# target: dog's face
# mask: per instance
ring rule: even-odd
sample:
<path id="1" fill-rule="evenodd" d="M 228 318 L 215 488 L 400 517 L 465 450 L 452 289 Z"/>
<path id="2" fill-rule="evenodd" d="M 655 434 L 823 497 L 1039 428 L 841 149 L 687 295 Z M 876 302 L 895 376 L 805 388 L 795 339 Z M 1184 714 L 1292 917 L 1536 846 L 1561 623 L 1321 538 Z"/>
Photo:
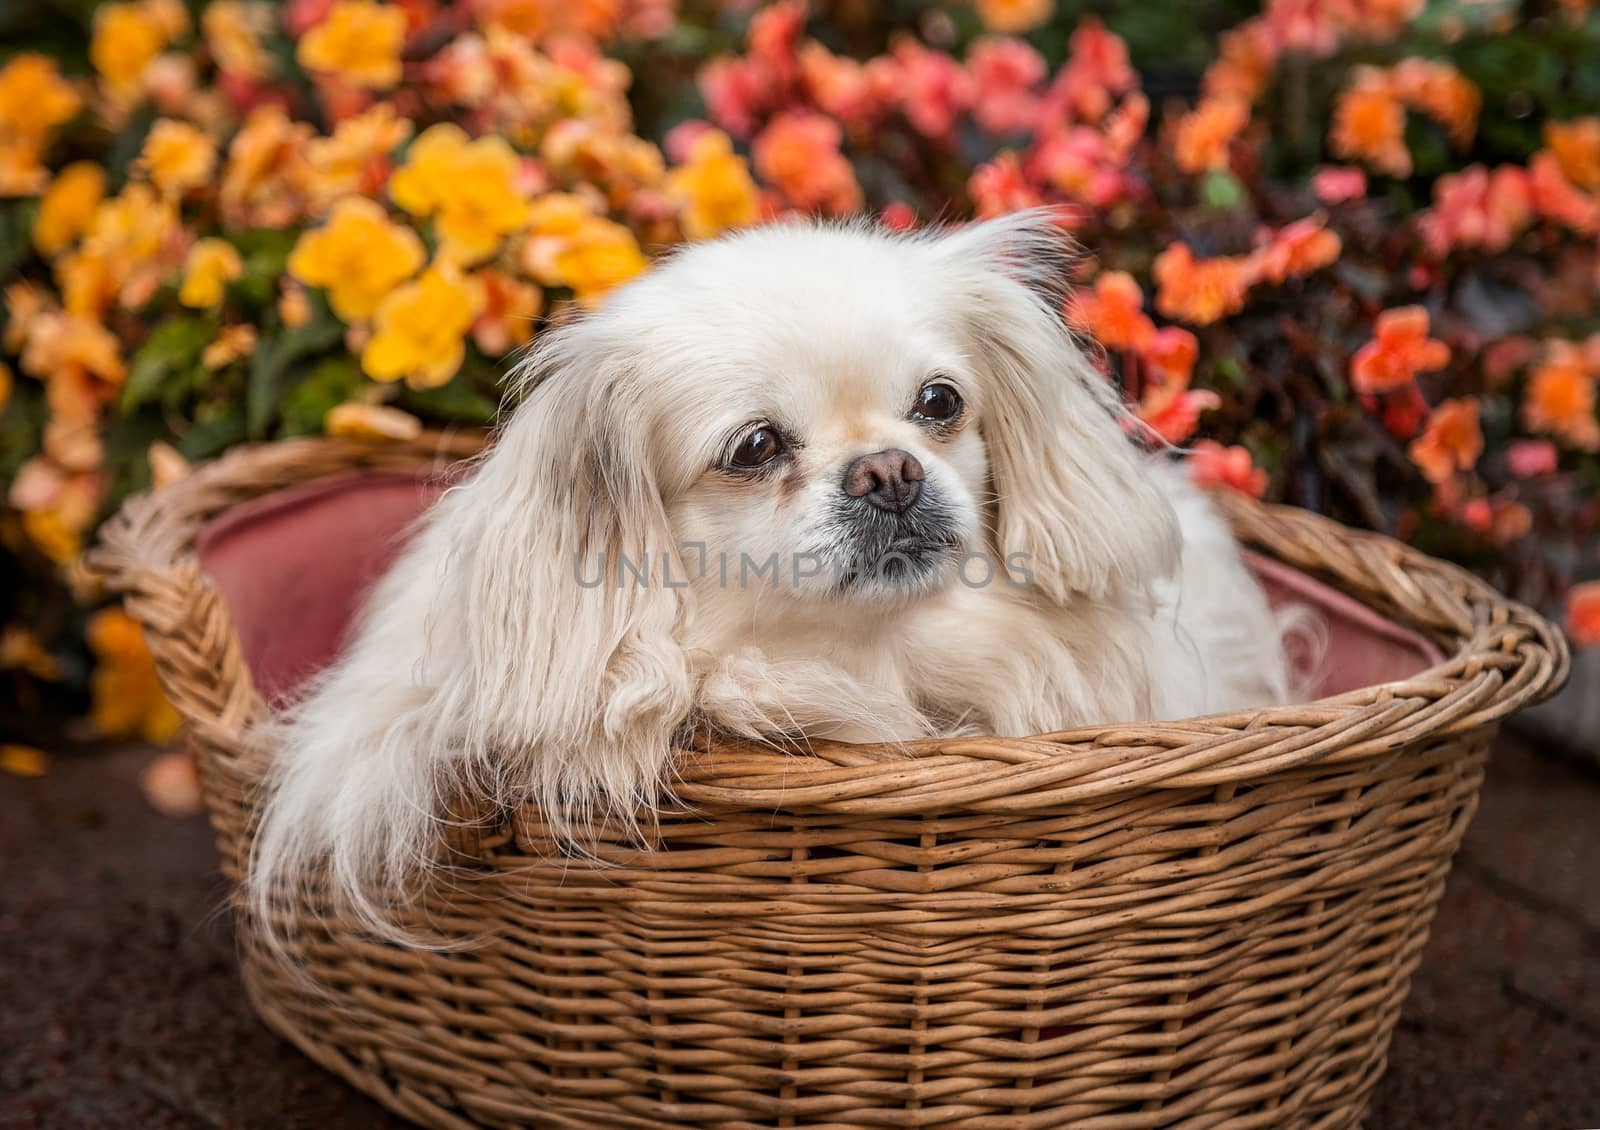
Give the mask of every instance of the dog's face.
<path id="1" fill-rule="evenodd" d="M 886 302 L 841 324 L 832 303 L 812 304 L 812 309 L 791 310 L 781 331 L 754 326 L 718 365 L 727 375 L 664 429 L 683 437 L 673 458 L 686 487 L 667 510 L 690 571 L 705 574 L 703 588 L 753 590 L 809 601 L 877 602 L 907 599 L 949 583 L 966 555 L 981 550 L 982 500 L 988 491 L 989 467 L 980 422 L 983 395 L 981 374 L 936 327 L 900 317 Z"/>
<path id="2" fill-rule="evenodd" d="M 1012 584 L 1014 564 L 1054 602 L 1145 585 L 1170 566 L 1176 545 L 1171 512 L 1142 479 L 1135 451 L 1115 419 L 1115 395 L 1087 363 L 1060 319 L 1061 242 L 1047 216 L 1034 214 L 942 235 L 907 238 L 861 229 L 780 225 L 689 248 L 612 296 L 600 310 L 551 334 L 524 369 L 536 386 L 507 427 L 495 459 L 509 495 L 532 489 L 524 532 L 505 531 L 509 544 L 549 543 L 578 558 L 578 574 L 613 578 L 575 595 L 586 606 L 619 594 L 607 616 L 636 615 L 642 587 L 665 593 L 657 612 L 677 607 L 684 582 L 725 611 L 796 600 L 818 618 L 902 605 L 952 585 Z"/>

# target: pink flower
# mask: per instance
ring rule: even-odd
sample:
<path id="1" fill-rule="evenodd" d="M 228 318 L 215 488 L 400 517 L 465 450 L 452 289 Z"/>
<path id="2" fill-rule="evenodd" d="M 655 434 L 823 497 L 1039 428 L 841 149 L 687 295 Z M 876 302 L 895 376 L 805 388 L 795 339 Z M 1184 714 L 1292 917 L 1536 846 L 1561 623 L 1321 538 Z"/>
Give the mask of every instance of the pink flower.
<path id="1" fill-rule="evenodd" d="M 989 218 L 1027 209 L 1043 202 L 1040 193 L 1025 177 L 1015 154 L 1004 150 L 991 161 L 978 167 L 969 178 L 967 189 L 975 204 L 978 218 Z"/>
<path id="2" fill-rule="evenodd" d="M 899 68 L 899 103 L 911 125 L 921 134 L 934 139 L 947 139 L 952 135 L 957 120 L 972 104 L 974 91 L 971 77 L 950 55 L 929 49 L 913 39 L 903 36 L 894 43 L 892 58 Z"/>
<path id="3" fill-rule="evenodd" d="M 1202 440 L 1193 445 L 1187 463 L 1190 479 L 1200 486 L 1225 486 L 1259 499 L 1264 493 L 1269 481 L 1266 470 L 1254 466 L 1249 450 L 1239 446 L 1225 447 L 1213 440 Z"/>
<path id="4" fill-rule="evenodd" d="M 1533 201 L 1530 182 L 1524 171 L 1512 165 L 1502 165 L 1491 173 L 1479 164 L 1456 174 L 1441 176 L 1435 185 L 1435 206 L 1419 218 L 1419 225 L 1431 249 L 1441 257 L 1456 247 L 1477 247 L 1492 252 L 1503 251 L 1531 222 Z"/>
<path id="5" fill-rule="evenodd" d="M 1037 146 L 1028 159 L 1027 172 L 1032 180 L 1046 182 L 1068 197 L 1096 208 L 1106 208 L 1118 202 L 1126 193 L 1127 182 L 1120 163 L 1115 160 L 1104 135 L 1092 127 L 1078 126 L 1051 134 Z"/>
<path id="6" fill-rule="evenodd" d="M 1069 42 L 1069 58 L 1046 96 L 1045 121 L 1067 116 L 1097 122 L 1110 110 L 1114 96 L 1133 89 L 1137 82 L 1137 76 L 1131 65 L 1125 43 L 1114 34 L 1108 31 L 1097 17 L 1087 16 L 1080 21 Z"/>
<path id="7" fill-rule="evenodd" d="M 755 129 L 757 117 L 764 112 L 774 92 L 775 79 L 758 61 L 748 58 L 724 56 L 710 60 L 700 70 L 697 82 L 711 118 L 720 126 L 735 136 L 746 137 Z"/>
<path id="8" fill-rule="evenodd" d="M 881 214 L 881 220 L 885 227 L 892 231 L 901 232 L 911 230 L 916 226 L 917 218 L 914 209 L 908 204 L 902 201 L 896 201 L 886 205 Z"/>
<path id="9" fill-rule="evenodd" d="M 974 43 L 968 55 L 967 69 L 975 89 L 974 117 L 983 128 L 992 134 L 1007 134 L 1031 129 L 1038 117 L 1040 102 L 1036 89 L 1047 73 L 1043 57 L 1027 43 L 1016 38 L 986 37 Z"/>
<path id="10" fill-rule="evenodd" d="M 674 165 L 680 165 L 688 163 L 697 143 L 708 133 L 716 128 L 702 119 L 689 119 L 679 124 L 668 131 L 663 140 L 663 150 Z"/>
<path id="11" fill-rule="evenodd" d="M 1547 440 L 1525 440 L 1513 442 L 1508 447 L 1505 455 L 1507 468 L 1515 478 L 1531 478 L 1553 473 L 1558 466 L 1558 453 L 1554 444 Z"/>
<path id="12" fill-rule="evenodd" d="M 1313 176 L 1311 182 L 1314 194 L 1322 204 L 1331 205 L 1364 199 L 1367 193 L 1367 181 L 1365 171 L 1358 167 L 1348 166 L 1329 166 L 1319 169 Z"/>

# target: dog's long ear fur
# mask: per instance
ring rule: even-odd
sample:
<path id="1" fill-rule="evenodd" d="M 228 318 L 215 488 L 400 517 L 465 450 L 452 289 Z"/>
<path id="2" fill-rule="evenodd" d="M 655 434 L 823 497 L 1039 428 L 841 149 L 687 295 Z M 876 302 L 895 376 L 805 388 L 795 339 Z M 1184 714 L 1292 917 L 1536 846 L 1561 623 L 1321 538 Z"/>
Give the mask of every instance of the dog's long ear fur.
<path id="1" fill-rule="evenodd" d="M 958 229 L 939 237 L 933 247 L 944 269 L 965 291 L 954 300 L 966 312 L 967 330 L 974 352 L 989 372 L 980 426 L 989 452 L 996 503 L 993 531 L 1001 554 L 1024 553 L 1035 584 L 1062 605 L 1076 592 L 1093 599 L 1146 592 L 1152 581 L 1176 569 L 1180 541 L 1175 514 L 1144 466 L 1144 457 L 1120 426 L 1124 411 L 1113 388 L 1093 367 L 1073 339 L 1061 316 L 1072 246 L 1048 209 L 1038 209 Z"/>
<path id="2" fill-rule="evenodd" d="M 388 926 L 382 902 L 412 886 L 435 861 L 441 822 L 458 794 L 504 806 L 533 799 L 559 831 L 570 812 L 574 825 L 601 804 L 626 820 L 654 801 L 674 730 L 691 709 L 688 669 L 676 638 L 682 593 L 660 582 L 662 561 L 675 552 L 651 462 L 640 395 L 624 394 L 631 376 L 600 315 L 552 333 L 521 369 L 531 390 L 471 477 L 443 497 L 369 601 L 350 650 L 289 716 L 254 852 L 252 882 L 258 910 L 266 911 L 274 891 L 298 884 L 324 864 L 335 896 L 380 930 Z M 636 569 L 649 568 L 649 584 L 618 573 L 623 555 Z"/>

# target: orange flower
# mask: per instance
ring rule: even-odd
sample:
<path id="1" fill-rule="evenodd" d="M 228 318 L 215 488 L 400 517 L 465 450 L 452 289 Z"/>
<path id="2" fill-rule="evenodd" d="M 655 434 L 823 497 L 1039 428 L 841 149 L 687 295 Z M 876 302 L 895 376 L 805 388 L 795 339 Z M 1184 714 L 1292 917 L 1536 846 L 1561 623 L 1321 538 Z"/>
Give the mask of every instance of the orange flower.
<path id="1" fill-rule="evenodd" d="M 1600 117 L 1589 116 L 1566 122 L 1547 122 L 1544 128 L 1544 140 L 1568 180 L 1589 192 L 1600 193 Z"/>
<path id="2" fill-rule="evenodd" d="M 1445 126 L 1453 142 L 1459 149 L 1469 145 L 1474 135 L 1481 97 L 1475 85 L 1450 64 L 1415 58 L 1407 58 L 1394 66 L 1390 72 L 1395 92 L 1405 104 L 1428 115 Z"/>
<path id="3" fill-rule="evenodd" d="M 1256 266 L 1250 258 L 1222 257 L 1196 260 L 1186 244 L 1178 242 L 1158 255 L 1153 266 L 1153 275 L 1157 284 L 1156 307 L 1163 315 L 1201 325 L 1209 324 L 1243 309 L 1249 287 L 1256 279 Z"/>
<path id="4" fill-rule="evenodd" d="M 1048 21 L 1054 13 L 1056 0 L 976 0 L 975 5 L 980 21 L 988 30 L 1010 34 L 1017 34 L 1031 30 Z"/>
<path id="5" fill-rule="evenodd" d="M 1600 423 L 1596 417 L 1596 376 L 1585 369 L 1580 352 L 1566 343 L 1553 343 L 1546 360 L 1533 372 L 1524 396 L 1522 414 L 1525 426 L 1532 430 L 1555 435 L 1570 446 L 1589 451 L 1600 451 Z"/>
<path id="6" fill-rule="evenodd" d="M 1239 446 L 1225 447 L 1213 440 L 1202 440 L 1194 445 L 1186 462 L 1191 480 L 1202 487 L 1225 486 L 1259 499 L 1265 492 L 1269 479 L 1266 471 L 1255 466 L 1248 450 Z"/>
<path id="7" fill-rule="evenodd" d="M 1155 326 L 1142 310 L 1143 296 L 1138 284 L 1127 272 L 1107 271 L 1097 276 L 1091 293 L 1076 292 L 1069 303 L 1068 314 L 1071 321 L 1091 334 L 1103 345 L 1110 349 L 1140 350 L 1150 343 L 1155 333 Z"/>
<path id="8" fill-rule="evenodd" d="M 1359 392 L 1367 394 L 1392 391 L 1410 384 L 1418 373 L 1438 369 L 1447 364 L 1450 358 L 1449 348 L 1442 342 L 1428 337 L 1429 317 L 1425 307 L 1410 306 L 1387 310 L 1378 315 L 1375 327 L 1375 339 L 1361 347 L 1353 358 L 1350 372 L 1352 386 Z"/>
<path id="9" fill-rule="evenodd" d="M 1567 631 L 1574 645 L 1584 647 L 1600 645 L 1600 580 L 1574 585 L 1568 592 L 1566 610 Z"/>
<path id="10" fill-rule="evenodd" d="M 106 181 L 104 169 L 94 162 L 82 161 L 68 166 L 59 173 L 41 201 L 33 229 L 34 244 L 41 254 L 51 258 L 68 247 L 87 231 L 104 196 Z"/>
<path id="11" fill-rule="evenodd" d="M 1365 71 L 1353 87 L 1341 93 L 1336 103 L 1329 143 L 1333 152 L 1342 158 L 1363 160 L 1378 170 L 1398 177 L 1409 176 L 1413 162 L 1404 140 L 1405 118 L 1404 108 L 1386 78 L 1379 72 Z"/>
<path id="12" fill-rule="evenodd" d="M 1409 455 L 1430 482 L 1441 483 L 1457 471 L 1466 472 L 1473 468 L 1482 454 L 1484 443 L 1480 425 L 1480 405 L 1476 396 L 1443 401 L 1434 410 L 1428 420 L 1424 433 L 1411 443 Z"/>
<path id="13" fill-rule="evenodd" d="M 309 124 L 291 121 L 281 107 L 271 103 L 254 109 L 231 141 L 218 193 L 218 205 L 224 227 L 238 229 L 287 227 L 304 214 L 312 173 L 307 160 L 307 148 L 313 132 Z"/>
<path id="14" fill-rule="evenodd" d="M 1289 278 L 1307 275 L 1336 261 L 1343 248 L 1338 235 L 1326 228 L 1324 218 L 1318 215 L 1293 222 L 1274 234 L 1269 244 L 1260 254 L 1258 263 L 1262 277 L 1275 283 L 1281 283 Z"/>
<path id="15" fill-rule="evenodd" d="M 863 196 L 849 161 L 841 152 L 842 130 L 833 119 L 805 109 L 786 111 L 764 128 L 751 145 L 755 169 L 766 181 L 780 190 L 795 207 L 839 216 L 860 209 Z"/>
<path id="16" fill-rule="evenodd" d="M 1555 155 L 1545 150 L 1535 154 L 1530 162 L 1528 179 L 1536 211 L 1545 218 L 1568 227 L 1579 234 L 1588 234 L 1600 226 L 1600 200 L 1582 191 L 1569 181 Z"/>
<path id="17" fill-rule="evenodd" d="M 1174 157 L 1180 169 L 1191 174 L 1228 167 L 1230 144 L 1250 120 L 1250 105 L 1242 99 L 1230 96 L 1204 98 L 1193 112 L 1185 115 L 1177 125 Z"/>
<path id="18" fill-rule="evenodd" d="M 174 737 L 182 721 L 163 694 L 141 627 L 118 607 L 105 608 L 90 617 L 85 634 L 98 663 L 91 679 L 91 720 L 99 734 L 111 738 L 137 738 L 161 744 Z"/>
<path id="19" fill-rule="evenodd" d="M 481 272 L 479 277 L 484 289 L 484 307 L 472 328 L 472 338 L 480 352 L 490 357 L 500 357 L 514 347 L 525 345 L 533 337 L 536 319 L 543 310 L 543 291 L 538 287 L 491 268 Z"/>
<path id="20" fill-rule="evenodd" d="M 1276 62 L 1279 47 L 1262 20 L 1253 20 L 1221 35 L 1219 56 L 1204 73 L 1202 90 L 1206 97 L 1232 96 L 1253 104 L 1265 90 Z"/>

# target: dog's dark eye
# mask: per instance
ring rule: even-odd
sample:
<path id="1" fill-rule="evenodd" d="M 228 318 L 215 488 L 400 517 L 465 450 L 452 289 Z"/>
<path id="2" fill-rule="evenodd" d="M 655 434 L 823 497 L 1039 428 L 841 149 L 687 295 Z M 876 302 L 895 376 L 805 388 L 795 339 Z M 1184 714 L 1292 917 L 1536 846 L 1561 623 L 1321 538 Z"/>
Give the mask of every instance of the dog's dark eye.
<path id="1" fill-rule="evenodd" d="M 913 415 L 920 419 L 941 423 L 951 421 L 961 414 L 963 403 L 961 396 L 952 386 L 942 383 L 934 383 L 924 386 L 919 393 Z"/>
<path id="2" fill-rule="evenodd" d="M 781 455 L 785 448 L 782 438 L 774 428 L 764 425 L 753 430 L 740 440 L 728 457 L 728 465 L 732 468 L 743 470 L 755 470 L 767 465 Z"/>

